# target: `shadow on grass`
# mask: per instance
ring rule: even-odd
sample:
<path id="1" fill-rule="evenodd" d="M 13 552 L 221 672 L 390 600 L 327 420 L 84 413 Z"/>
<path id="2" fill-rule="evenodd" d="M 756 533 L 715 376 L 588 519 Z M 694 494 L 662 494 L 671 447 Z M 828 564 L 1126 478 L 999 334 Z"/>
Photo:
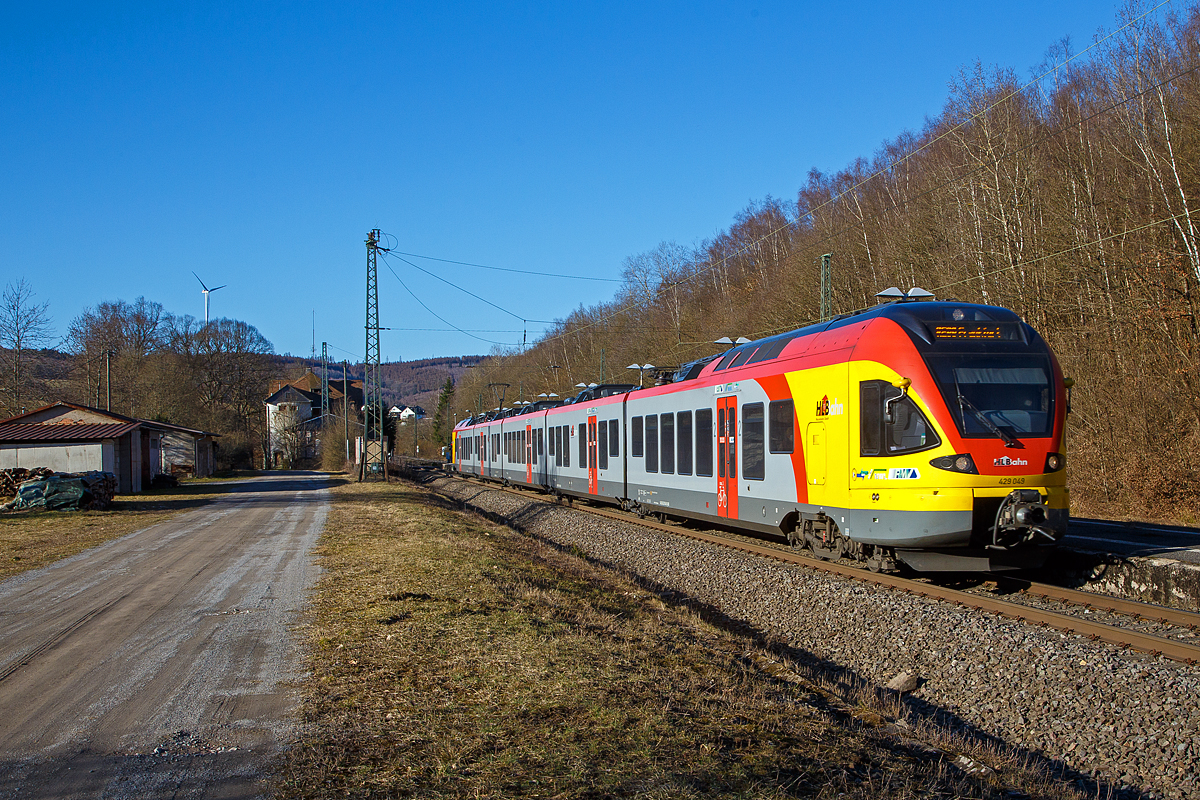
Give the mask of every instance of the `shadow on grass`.
<path id="1" fill-rule="evenodd" d="M 560 551 L 626 575 L 666 603 L 688 609 L 712 625 L 747 638 L 757 647 L 799 666 L 809 674 L 804 676 L 817 683 L 825 682 L 838 686 L 838 693 L 852 705 L 856 696 L 874 695 L 880 708 L 897 699 L 906 707 L 911 719 L 951 733 L 960 740 L 983 749 L 1002 748 L 1023 758 L 1027 764 L 1056 779 L 1073 783 L 1075 788 L 1089 796 L 1117 800 L 1145 800 L 1150 794 L 1135 789 L 1125 788 L 1092 774 L 1090 770 L 1004 740 L 985 731 L 955 713 L 932 702 L 910 695 L 899 696 L 852 669 L 780 640 L 778 635 L 725 612 L 712 604 L 629 571 L 624 566 L 588 555 L 573 545 L 565 545 L 530 531 L 538 522 L 558 507 L 550 501 L 530 500 L 515 513 L 505 516 L 481 508 L 475 501 L 496 488 L 468 484 L 473 491 L 459 501 L 437 494 L 409 494 L 429 506 L 456 511 L 467 511 L 516 530 Z M 829 708 L 828 712 L 852 722 L 847 711 Z"/>

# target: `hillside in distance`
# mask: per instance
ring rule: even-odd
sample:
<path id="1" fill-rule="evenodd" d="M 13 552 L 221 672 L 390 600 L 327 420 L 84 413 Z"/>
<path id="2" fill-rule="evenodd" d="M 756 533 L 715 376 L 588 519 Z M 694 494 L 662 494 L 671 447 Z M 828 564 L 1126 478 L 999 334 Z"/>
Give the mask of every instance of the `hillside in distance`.
<path id="1" fill-rule="evenodd" d="M 477 365 L 487 360 L 486 356 L 466 355 L 464 356 L 431 358 L 423 360 L 380 363 L 380 372 L 382 387 L 381 393 L 385 405 L 416 405 L 425 409 L 427 413 L 432 414 L 439 394 L 448 377 L 459 383 L 463 375 Z M 311 359 L 288 356 L 275 356 L 280 375 L 295 379 L 307 369 L 320 373 L 320 362 Z M 349 365 L 349 376 L 351 380 L 362 379 L 362 364 Z M 342 373 L 341 363 L 331 363 L 330 378 L 340 380 Z"/>

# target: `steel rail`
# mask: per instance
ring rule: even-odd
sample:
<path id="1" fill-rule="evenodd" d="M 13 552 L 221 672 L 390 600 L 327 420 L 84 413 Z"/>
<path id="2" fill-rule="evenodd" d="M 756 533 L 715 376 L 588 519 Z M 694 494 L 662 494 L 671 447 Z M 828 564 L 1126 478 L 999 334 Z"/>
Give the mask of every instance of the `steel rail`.
<path id="1" fill-rule="evenodd" d="M 1193 629 L 1200 629 L 1200 613 L 1073 589 L 1007 577 L 1000 577 L 995 580 L 998 586 L 1016 586 L 1022 593 L 1075 604 L 1085 607 Z"/>
<path id="2" fill-rule="evenodd" d="M 1078 617 L 925 583 L 885 573 L 874 573 L 864 569 L 847 566 L 711 533 L 670 526 L 602 508 L 572 503 L 572 507 L 591 514 L 646 527 L 774 560 L 791 563 L 861 581 L 977 610 L 988 611 L 1007 618 L 1038 624 L 1068 633 L 1189 664 L 1200 664 L 1200 646 L 1187 644 L 1163 637 L 1082 619 Z M 549 502 L 543 494 L 510 486 L 496 488 L 520 496 Z M 1157 612 L 1160 607 L 1112 598 L 1114 606 L 1123 606 L 1128 603 Z M 1038 584 L 1038 590 L 1070 591 Z M 1102 601 L 1109 599 L 1081 592 Z"/>

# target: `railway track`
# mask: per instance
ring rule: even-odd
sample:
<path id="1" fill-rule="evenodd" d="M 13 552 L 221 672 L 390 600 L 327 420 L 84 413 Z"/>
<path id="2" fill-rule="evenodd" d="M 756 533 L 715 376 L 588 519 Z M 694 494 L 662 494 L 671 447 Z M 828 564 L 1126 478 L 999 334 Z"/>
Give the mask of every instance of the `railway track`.
<path id="1" fill-rule="evenodd" d="M 592 506 L 585 503 L 571 504 L 574 509 L 763 557 L 799 565 L 863 582 L 1039 625 L 1188 664 L 1200 663 L 1200 636 L 1196 644 L 1163 634 L 1169 630 L 1182 638 L 1192 638 L 1200 630 L 1200 614 L 1065 588 L 1009 578 L 992 579 L 974 590 L 956 589 L 935 583 L 886 573 L 873 573 L 859 567 L 820 560 L 782 545 L 772 545 L 727 532 L 702 531 L 639 518 L 623 512 Z M 1145 620 L 1156 624 L 1161 630 L 1153 634 L 1128 625 L 1115 625 L 1086 618 L 1096 611 L 1134 621 Z M 494 487 L 528 499 L 550 502 L 546 495 L 514 487 Z M 1022 600 L 1000 598 L 996 591 L 1018 593 Z M 1074 611 L 1045 607 L 1051 601 Z M 990 590 L 985 586 L 990 583 L 996 588 Z M 1039 598 L 1041 602 L 1030 602 L 1031 598 Z"/>

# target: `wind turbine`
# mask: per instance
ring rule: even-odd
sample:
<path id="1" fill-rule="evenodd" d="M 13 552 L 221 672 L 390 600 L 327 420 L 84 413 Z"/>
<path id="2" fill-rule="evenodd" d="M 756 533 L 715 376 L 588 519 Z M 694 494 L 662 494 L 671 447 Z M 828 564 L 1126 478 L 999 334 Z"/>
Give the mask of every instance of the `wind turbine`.
<path id="1" fill-rule="evenodd" d="M 207 326 L 209 322 L 209 294 L 216 291 L 221 288 L 225 288 L 228 285 L 223 285 L 209 289 L 193 270 L 193 274 L 201 284 L 204 297 L 205 315 L 205 325 Z"/>

